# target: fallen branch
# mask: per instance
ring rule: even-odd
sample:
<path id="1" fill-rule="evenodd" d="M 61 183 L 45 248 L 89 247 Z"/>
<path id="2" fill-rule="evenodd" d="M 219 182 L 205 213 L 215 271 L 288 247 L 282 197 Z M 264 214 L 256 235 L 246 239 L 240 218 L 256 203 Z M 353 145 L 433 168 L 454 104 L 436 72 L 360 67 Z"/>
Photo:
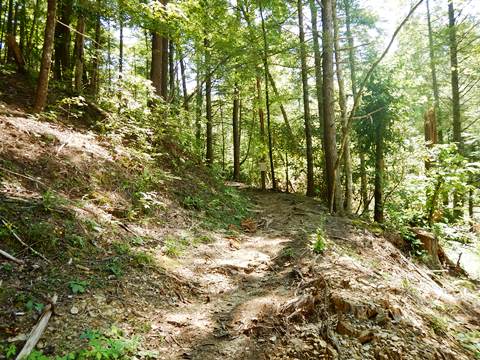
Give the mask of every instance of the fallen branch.
<path id="1" fill-rule="evenodd" d="M 10 260 L 20 265 L 24 264 L 25 263 L 21 260 L 0 249 L 0 255 L 1 255 Z"/>
<path id="2" fill-rule="evenodd" d="M 28 338 L 24 346 L 16 358 L 16 360 L 21 360 L 27 358 L 38 342 L 46 328 L 49 320 L 53 312 L 53 308 L 56 303 L 57 299 L 57 295 L 54 295 L 51 301 L 45 308 L 37 323 L 30 333 Z"/>
<path id="3" fill-rule="evenodd" d="M 23 246 L 27 247 L 30 251 L 40 257 L 48 263 L 50 263 L 50 260 L 48 259 L 42 254 L 23 241 L 16 233 L 9 224 L 8 222 L 3 219 L 1 219 L 1 220 L 4 225 L 12 234 L 16 240 L 20 242 Z"/>
<path id="4" fill-rule="evenodd" d="M 0 167 L 0 170 L 3 171 L 7 172 L 13 175 L 19 176 L 29 180 L 37 183 L 41 185 L 46 188 L 47 186 L 46 184 L 41 181 L 30 176 L 21 174 L 10 170 L 2 167 Z"/>

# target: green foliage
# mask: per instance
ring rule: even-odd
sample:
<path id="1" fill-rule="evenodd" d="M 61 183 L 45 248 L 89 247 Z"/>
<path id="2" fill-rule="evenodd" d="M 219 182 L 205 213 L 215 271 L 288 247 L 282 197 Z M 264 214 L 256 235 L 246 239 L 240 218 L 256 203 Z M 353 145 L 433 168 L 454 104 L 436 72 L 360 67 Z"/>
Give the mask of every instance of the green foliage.
<path id="1" fill-rule="evenodd" d="M 473 330 L 468 332 L 462 333 L 457 334 L 457 339 L 461 342 L 464 347 L 468 349 L 474 353 L 476 359 L 480 359 L 480 331 L 476 330 Z"/>
<path id="2" fill-rule="evenodd" d="M 72 293 L 76 295 L 77 294 L 81 294 L 85 293 L 86 290 L 88 285 L 88 282 L 84 280 L 80 280 L 76 279 L 69 282 L 68 285 Z"/>
<path id="3" fill-rule="evenodd" d="M 66 204 L 66 200 L 60 196 L 55 192 L 51 190 L 46 190 L 42 195 L 42 204 L 46 212 L 51 212 L 57 209 Z"/>
<path id="4" fill-rule="evenodd" d="M 322 254 L 325 250 L 327 245 L 327 235 L 325 229 L 325 223 L 326 219 L 325 216 L 321 215 L 319 221 L 320 225 L 317 227 L 316 231 L 313 235 L 313 237 L 311 241 L 313 253 L 314 252 L 318 254 Z"/>
<path id="5" fill-rule="evenodd" d="M 113 326 L 110 332 L 104 333 L 97 331 L 88 330 L 79 337 L 88 342 L 84 349 L 69 353 L 63 356 L 47 356 L 38 351 L 33 351 L 27 359 L 30 360 L 97 360 L 130 359 L 138 352 L 139 346 L 139 340 L 136 338 L 129 339 L 124 336 L 121 330 Z"/>

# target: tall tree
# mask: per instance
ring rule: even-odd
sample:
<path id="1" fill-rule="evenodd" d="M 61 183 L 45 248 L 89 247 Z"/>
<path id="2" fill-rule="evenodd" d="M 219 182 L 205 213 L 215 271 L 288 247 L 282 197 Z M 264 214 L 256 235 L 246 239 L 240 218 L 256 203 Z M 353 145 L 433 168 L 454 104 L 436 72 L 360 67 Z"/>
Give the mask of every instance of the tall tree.
<path id="1" fill-rule="evenodd" d="M 334 0 L 332 4 L 333 8 L 332 9 L 334 33 L 334 40 L 335 60 L 337 76 L 339 105 L 341 114 L 341 123 L 343 128 L 343 132 L 349 138 L 349 135 L 346 129 L 348 118 L 347 113 L 345 87 L 341 54 L 340 41 L 340 34 L 337 14 L 336 5 L 336 0 Z M 344 208 L 347 214 L 350 214 L 352 209 L 353 186 L 352 167 L 350 148 L 350 142 L 348 138 L 344 155 L 345 194 L 345 199 Z"/>
<path id="2" fill-rule="evenodd" d="M 234 86 L 233 111 L 232 119 L 233 145 L 233 179 L 236 181 L 240 181 L 240 137 L 239 114 L 239 102 L 240 104 L 238 85 L 236 82 Z"/>
<path id="3" fill-rule="evenodd" d="M 54 75 L 56 80 L 67 80 L 67 75 L 70 68 L 70 41 L 71 43 L 70 27 L 73 9 L 73 0 L 60 0 L 58 5 L 59 11 L 59 18 L 58 25 L 55 29 L 55 34 Z M 69 80 L 71 82 L 71 76 Z"/>
<path id="4" fill-rule="evenodd" d="M 297 0 L 298 25 L 299 27 L 300 53 L 301 71 L 303 94 L 304 116 L 306 148 L 307 170 L 307 190 L 306 192 L 307 196 L 315 196 L 314 187 L 313 151 L 311 125 L 309 95 L 308 77 L 306 55 L 305 35 L 303 21 L 303 11 L 302 0 Z"/>
<path id="5" fill-rule="evenodd" d="M 332 0 L 322 0 L 322 32 L 323 36 L 322 40 L 323 48 L 322 62 L 323 74 L 323 111 L 324 133 L 324 147 L 327 190 L 328 202 L 330 211 L 341 211 L 341 192 L 338 179 L 338 173 L 335 168 L 337 160 L 336 137 L 336 132 L 334 112 L 334 78 L 333 55 L 333 25 Z"/>
<path id="6" fill-rule="evenodd" d="M 47 16 L 45 28 L 44 40 L 42 57 L 40 71 L 38 79 L 35 101 L 33 111 L 36 112 L 42 112 L 46 104 L 48 90 L 48 86 L 51 63 L 55 29 L 56 4 L 56 0 L 47 0 Z"/>
<path id="7" fill-rule="evenodd" d="M 205 80 L 205 91 L 206 113 L 206 161 L 208 166 L 212 166 L 214 157 L 213 150 L 213 128 L 212 105 L 212 73 L 210 67 L 210 61 L 211 57 L 210 50 L 210 42 L 207 37 L 204 38 L 205 58 L 205 73 L 206 71 Z"/>

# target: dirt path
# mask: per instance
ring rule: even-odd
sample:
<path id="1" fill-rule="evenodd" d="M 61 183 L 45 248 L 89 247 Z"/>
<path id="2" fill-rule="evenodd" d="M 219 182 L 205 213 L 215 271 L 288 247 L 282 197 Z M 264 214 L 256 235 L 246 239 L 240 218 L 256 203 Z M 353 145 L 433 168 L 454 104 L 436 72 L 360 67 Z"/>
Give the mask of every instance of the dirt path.
<path id="1" fill-rule="evenodd" d="M 321 205 L 312 200 L 300 197 L 271 193 L 254 193 L 253 198 L 257 205 L 254 211 L 256 218 L 250 225 L 252 232 L 236 236 L 219 236 L 214 243 L 195 250 L 195 257 L 188 257 L 181 261 L 182 265 L 175 271 L 177 275 L 194 283 L 200 291 L 200 295 L 190 298 L 173 311 L 168 311 L 161 320 L 167 326 L 164 330 L 171 342 L 164 350 L 171 353 L 165 358 L 206 359 L 259 359 L 267 344 L 275 341 L 276 337 L 274 328 L 269 338 L 252 340 L 250 333 L 252 329 L 271 307 L 282 303 L 294 296 L 291 276 L 292 264 L 287 261 L 305 241 L 295 241 L 314 229 L 316 221 L 314 217 L 323 211 Z"/>

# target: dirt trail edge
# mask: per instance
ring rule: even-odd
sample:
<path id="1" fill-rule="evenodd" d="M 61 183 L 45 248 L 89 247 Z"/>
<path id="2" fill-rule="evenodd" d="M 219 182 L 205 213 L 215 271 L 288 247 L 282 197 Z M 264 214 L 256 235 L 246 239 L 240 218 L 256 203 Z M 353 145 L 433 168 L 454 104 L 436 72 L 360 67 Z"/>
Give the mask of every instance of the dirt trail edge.
<path id="1" fill-rule="evenodd" d="M 468 359 L 473 357 L 462 345 L 456 336 L 478 328 L 478 298 L 445 276 L 442 287 L 432 280 L 426 271 L 411 263 L 386 239 L 354 226 L 347 219 L 327 217 L 323 205 L 311 199 L 287 194 L 253 192 L 251 196 L 256 203 L 255 218 L 244 226 L 249 233 L 219 236 L 215 242 L 197 249 L 194 257 L 185 257 L 174 273 L 196 285 L 196 294 L 185 298 L 176 308 L 165 309 L 155 321 L 166 341 L 160 352 L 167 359 L 418 359 Z M 311 242 L 315 240 L 320 228 L 325 228 L 328 238 L 324 255 L 315 255 L 311 250 Z M 453 320 L 463 328 L 453 328 Z"/>

